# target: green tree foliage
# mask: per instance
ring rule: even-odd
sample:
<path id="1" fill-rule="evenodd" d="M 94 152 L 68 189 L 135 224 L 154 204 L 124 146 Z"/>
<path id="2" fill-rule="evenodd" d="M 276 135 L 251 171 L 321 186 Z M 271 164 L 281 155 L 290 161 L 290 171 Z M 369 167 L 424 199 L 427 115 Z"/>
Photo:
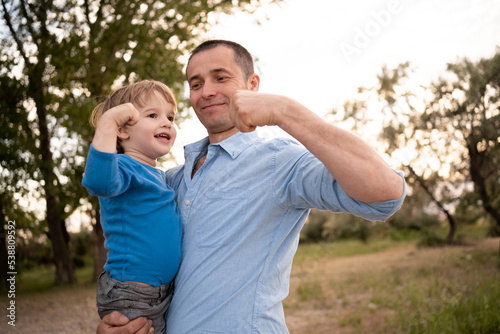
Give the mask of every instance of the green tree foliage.
<path id="1" fill-rule="evenodd" d="M 6 237 L 7 233 L 5 229 L 10 220 L 10 225 L 15 227 L 14 233 L 19 233 L 20 228 L 33 228 L 34 217 L 32 213 L 24 211 L 18 201 L 20 197 L 30 195 L 26 185 L 28 179 L 35 178 L 33 164 L 33 156 L 27 153 L 25 148 L 35 145 L 28 131 L 19 131 L 28 127 L 27 111 L 23 108 L 19 108 L 17 112 L 5 112 L 9 110 L 16 110 L 16 105 L 21 104 L 24 93 L 22 85 L 16 80 L 5 75 L 5 70 L 2 66 L 0 70 L 0 108 L 2 112 L 0 116 L 0 123 L 2 127 L 0 142 L 0 180 L 1 184 L 0 191 L 0 237 L 0 288 L 6 288 L 7 272 L 15 271 L 19 268 L 8 268 Z"/>
<path id="2" fill-rule="evenodd" d="M 187 104 L 181 99 L 184 87 L 183 58 L 210 24 L 210 13 L 229 13 L 236 9 L 251 11 L 264 2 L 271 3 L 280 0 L 202 0 L 198 1 L 122 0 L 67 0 L 63 1 L 43 0 L 1 0 L 0 61 L 1 132 L 2 172 L 1 194 L 3 222 L 13 216 L 12 210 L 16 208 L 14 197 L 26 190 L 27 180 L 31 180 L 30 194 L 45 203 L 44 217 L 38 220 L 48 227 L 56 269 L 56 284 L 75 281 L 69 247 L 69 238 L 65 224 L 68 217 L 79 208 L 93 212 L 94 229 L 97 237 L 101 236 L 99 251 L 102 255 L 102 232 L 99 226 L 97 200 L 89 197 L 81 185 L 81 181 L 86 153 L 93 133 L 87 122 L 90 112 L 97 103 L 115 87 L 143 79 L 151 78 L 162 81 L 171 87 L 179 99 L 179 120 L 186 116 Z"/>

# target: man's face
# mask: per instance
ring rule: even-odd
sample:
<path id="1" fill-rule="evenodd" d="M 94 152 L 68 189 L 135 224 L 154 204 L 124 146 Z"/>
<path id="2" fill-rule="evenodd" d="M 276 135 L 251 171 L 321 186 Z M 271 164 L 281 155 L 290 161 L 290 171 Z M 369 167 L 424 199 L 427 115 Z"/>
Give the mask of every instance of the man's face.
<path id="1" fill-rule="evenodd" d="M 195 54 L 191 59 L 187 69 L 187 76 L 190 89 L 190 102 L 198 117 L 201 122 L 206 128 L 209 134 L 216 134 L 227 133 L 231 135 L 237 132 L 237 131 L 229 117 L 228 111 L 231 99 L 237 90 L 241 90 L 250 89 L 249 81 L 245 80 L 241 69 L 234 60 L 234 51 L 228 47 L 222 46 L 218 46 L 214 48 Z"/>

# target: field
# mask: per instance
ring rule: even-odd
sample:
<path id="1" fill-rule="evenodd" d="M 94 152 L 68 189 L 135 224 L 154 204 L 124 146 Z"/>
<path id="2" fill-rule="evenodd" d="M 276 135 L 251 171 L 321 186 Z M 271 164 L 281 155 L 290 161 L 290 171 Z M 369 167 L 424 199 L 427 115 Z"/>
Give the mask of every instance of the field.
<path id="1" fill-rule="evenodd" d="M 287 324 L 291 334 L 315 333 L 500 333 L 500 265 L 498 255 L 500 238 L 467 240 L 466 245 L 442 248 L 416 248 L 412 242 L 397 243 L 385 241 L 376 241 L 364 244 L 355 241 L 326 244 L 313 244 L 301 246 L 295 260 L 291 278 L 290 296 L 284 302 Z M 75 286 L 45 288 L 47 284 L 42 277 L 48 275 L 38 273 L 41 292 L 27 291 L 16 293 L 16 327 L 9 326 L 3 313 L 0 325 L 0 333 L 94 333 L 99 320 L 95 310 L 95 284 L 80 283 Z M 25 281 L 30 277 L 27 273 L 25 278 L 19 277 L 19 289 L 31 290 Z M 8 300 L 3 295 L 0 300 L 2 312 L 5 313 Z"/>

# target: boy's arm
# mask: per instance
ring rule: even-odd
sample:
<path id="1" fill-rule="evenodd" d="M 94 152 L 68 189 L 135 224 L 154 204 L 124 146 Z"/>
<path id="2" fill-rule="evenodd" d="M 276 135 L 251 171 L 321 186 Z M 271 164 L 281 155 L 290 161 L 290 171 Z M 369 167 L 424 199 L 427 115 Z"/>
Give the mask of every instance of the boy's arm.
<path id="1" fill-rule="evenodd" d="M 122 127 L 125 125 L 134 125 L 140 120 L 140 114 L 132 103 L 126 103 L 114 107 L 106 111 L 101 117 L 97 125 L 95 134 L 92 143 L 95 149 L 102 152 L 113 153 L 116 151 L 116 147 L 117 137 L 127 136 Z"/>
<path id="2" fill-rule="evenodd" d="M 82 184 L 86 187 L 90 194 L 102 197 L 106 197 L 115 196 L 123 191 L 123 178 L 118 175 L 119 169 L 116 154 L 116 149 L 117 137 L 126 138 L 126 131 L 121 127 L 124 125 L 133 125 L 139 120 L 140 114 L 132 104 L 128 103 L 111 108 L 102 115 L 97 125 L 95 135 L 88 155 Z"/>

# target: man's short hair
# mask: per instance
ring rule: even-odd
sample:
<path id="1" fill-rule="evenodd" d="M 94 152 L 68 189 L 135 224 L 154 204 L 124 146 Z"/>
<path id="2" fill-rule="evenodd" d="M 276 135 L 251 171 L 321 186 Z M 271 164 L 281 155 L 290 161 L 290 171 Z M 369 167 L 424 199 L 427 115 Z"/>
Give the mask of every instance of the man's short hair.
<path id="1" fill-rule="evenodd" d="M 226 40 L 209 40 L 202 43 L 195 48 L 191 53 L 188 62 L 188 67 L 191 60 L 194 55 L 203 51 L 209 50 L 221 45 L 229 48 L 233 50 L 235 56 L 235 60 L 236 64 L 240 67 L 246 81 L 254 72 L 254 68 L 253 59 L 251 55 L 246 48 L 239 44 L 235 42 Z"/>

